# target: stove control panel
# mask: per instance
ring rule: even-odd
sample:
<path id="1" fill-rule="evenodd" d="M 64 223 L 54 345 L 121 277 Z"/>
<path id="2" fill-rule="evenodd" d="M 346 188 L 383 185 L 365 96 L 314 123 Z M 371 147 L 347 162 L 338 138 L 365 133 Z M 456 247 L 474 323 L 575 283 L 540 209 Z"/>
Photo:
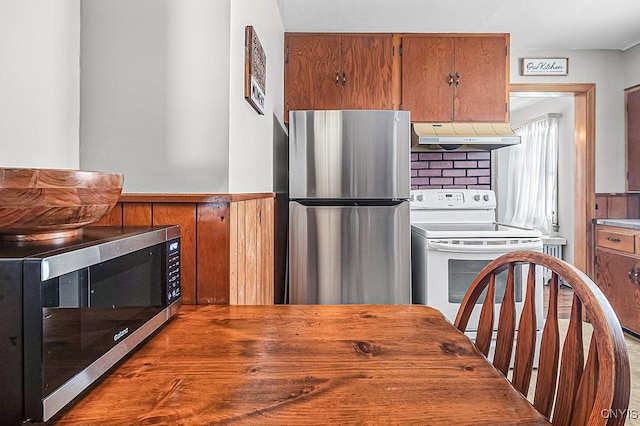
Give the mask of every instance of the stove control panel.
<path id="1" fill-rule="evenodd" d="M 436 194 L 436 200 L 438 203 L 455 204 L 464 204 L 464 196 L 462 192 L 442 192 L 438 191 Z M 474 197 L 480 197 L 477 193 Z"/>
<path id="2" fill-rule="evenodd" d="M 495 193 L 490 190 L 459 189 L 424 189 L 420 190 L 411 190 L 410 195 L 410 204 L 412 209 L 431 209 L 435 210 L 446 209 L 461 209 L 465 210 L 470 209 L 496 209 L 496 203 Z"/>

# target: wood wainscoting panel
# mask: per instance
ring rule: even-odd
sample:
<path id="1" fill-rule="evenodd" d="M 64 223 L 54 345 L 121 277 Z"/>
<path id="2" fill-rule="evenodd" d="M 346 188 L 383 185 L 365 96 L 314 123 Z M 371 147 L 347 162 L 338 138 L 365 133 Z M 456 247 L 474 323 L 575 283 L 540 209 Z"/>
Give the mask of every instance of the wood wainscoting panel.
<path id="1" fill-rule="evenodd" d="M 182 304 L 273 304 L 275 299 L 274 249 L 275 239 L 274 193 L 250 194 L 124 194 L 118 203 L 107 216 L 100 220 L 96 225 L 127 226 L 178 225 L 181 229 L 181 242 Z"/>
<path id="2" fill-rule="evenodd" d="M 229 212 L 229 256 L 228 260 L 229 264 L 229 305 L 238 305 L 238 260 L 237 255 L 231 255 L 232 250 L 235 254 L 237 252 L 238 236 L 238 228 L 237 224 L 238 210 L 238 202 L 230 203 Z"/>
<path id="3" fill-rule="evenodd" d="M 261 287 L 263 291 L 262 295 L 264 304 L 271 304 L 275 303 L 275 213 L 275 198 L 270 199 L 262 199 L 260 203 L 261 207 L 260 240 L 260 252 L 262 255 L 262 266 L 260 270 L 262 273 L 261 281 L 263 284 Z"/>
<path id="4" fill-rule="evenodd" d="M 627 218 L 628 214 L 627 209 L 627 199 L 626 195 L 622 194 L 620 195 L 612 195 L 608 197 L 607 206 L 607 218 Z"/>
<path id="5" fill-rule="evenodd" d="M 133 202 L 129 203 L 124 203 L 123 208 L 123 222 L 125 226 L 152 226 L 153 221 L 152 214 L 153 210 L 151 202 Z"/>
<path id="6" fill-rule="evenodd" d="M 230 256 L 229 260 L 230 270 L 230 294 L 229 303 L 241 305 L 250 304 L 274 304 L 274 276 L 273 237 L 274 233 L 273 198 L 265 198 L 230 203 Z"/>
<path id="7" fill-rule="evenodd" d="M 98 226 L 123 226 L 123 207 L 121 203 L 117 203 L 105 216 L 98 221 L 91 225 Z"/>
<path id="8" fill-rule="evenodd" d="M 230 206 L 228 202 L 221 202 L 217 203 L 197 203 L 197 304 L 230 304 L 230 264 L 229 259 L 230 223 Z"/>
<path id="9" fill-rule="evenodd" d="M 605 195 L 600 194 L 596 194 L 595 201 L 596 204 L 595 209 L 595 218 L 607 218 L 608 201 L 608 197 Z"/>
<path id="10" fill-rule="evenodd" d="M 627 218 L 640 218 L 640 194 L 632 193 L 634 194 L 627 194 Z"/>
<path id="11" fill-rule="evenodd" d="M 635 219 L 640 218 L 640 193 L 598 193 L 595 198 L 596 206 L 596 218 L 624 218 Z"/>
<path id="12" fill-rule="evenodd" d="M 230 241 L 230 264 L 236 263 L 236 304 L 242 305 L 246 304 L 246 298 L 245 294 L 246 286 L 246 236 L 245 221 L 246 201 L 231 204 L 236 204 L 235 215 L 231 217 L 232 222 L 230 226 L 235 227 L 237 239 Z M 235 261 L 231 260 L 235 257 Z"/>
<path id="13" fill-rule="evenodd" d="M 257 200 L 245 201 L 245 215 L 244 220 L 246 242 L 245 251 L 246 249 L 245 262 L 245 304 L 253 305 L 257 303 L 257 268 L 258 264 L 257 249 L 257 210 Z"/>
<path id="14" fill-rule="evenodd" d="M 196 204 L 192 203 L 153 203 L 153 225 L 179 225 L 181 229 L 181 270 L 182 302 L 185 304 L 195 304 L 197 300 L 196 288 Z"/>

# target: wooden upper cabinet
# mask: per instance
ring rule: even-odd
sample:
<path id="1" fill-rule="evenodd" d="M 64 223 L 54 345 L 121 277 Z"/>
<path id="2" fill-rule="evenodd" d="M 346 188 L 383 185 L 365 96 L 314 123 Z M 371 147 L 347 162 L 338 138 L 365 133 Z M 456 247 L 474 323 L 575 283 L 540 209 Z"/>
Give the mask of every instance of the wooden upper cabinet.
<path id="1" fill-rule="evenodd" d="M 402 109 L 411 111 L 412 121 L 424 122 L 477 121 L 489 122 L 494 121 L 503 122 L 508 121 L 509 63 L 508 34 L 480 34 L 471 36 L 422 34 L 402 36 Z"/>
<path id="2" fill-rule="evenodd" d="M 329 35 L 302 35 L 287 33 L 285 37 L 285 118 L 288 122 L 288 110 L 323 109 L 336 109 L 340 102 L 340 87 L 337 81 L 341 67 L 340 58 L 340 41 L 341 37 Z"/>
<path id="3" fill-rule="evenodd" d="M 625 132 L 626 144 L 626 159 L 627 181 L 627 191 L 640 191 L 640 169 L 637 164 L 640 164 L 640 85 L 625 90 L 625 102 L 626 106 L 625 111 L 626 133 Z"/>
<path id="4" fill-rule="evenodd" d="M 392 92 L 393 44 L 391 35 L 353 35 L 285 33 L 285 121 L 288 121 L 289 110 L 326 109 L 393 109 Z"/>
<path id="5" fill-rule="evenodd" d="M 411 111 L 411 121 L 433 122 L 453 120 L 454 87 L 453 78 L 455 59 L 454 38 L 407 36 L 402 38 L 402 100 L 401 109 Z"/>
<path id="6" fill-rule="evenodd" d="M 340 109 L 392 109 L 392 73 L 393 53 L 392 36 L 342 36 L 341 41 L 341 49 L 342 69 L 344 73 L 344 77 L 341 83 L 342 84 Z"/>

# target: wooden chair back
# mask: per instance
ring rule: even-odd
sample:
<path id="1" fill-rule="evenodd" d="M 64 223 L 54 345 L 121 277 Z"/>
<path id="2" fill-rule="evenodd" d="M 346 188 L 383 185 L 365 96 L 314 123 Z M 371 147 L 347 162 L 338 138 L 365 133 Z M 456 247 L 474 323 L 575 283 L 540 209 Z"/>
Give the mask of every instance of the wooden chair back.
<path id="1" fill-rule="evenodd" d="M 464 298 L 454 324 L 460 331 L 465 331 L 474 308 L 481 294 L 487 292 L 481 308 L 475 344 L 478 350 L 487 357 L 494 332 L 494 319 L 496 276 L 505 270 L 508 274 L 496 330 L 496 344 L 493 365 L 507 377 L 509 373 L 515 338 L 515 356 L 510 382 L 526 397 L 529 391 L 536 346 L 536 287 L 545 283 L 536 282 L 536 268 L 544 267 L 550 270 L 548 311 L 542 334 L 533 405 L 555 425 L 606 425 L 624 424 L 630 396 L 630 379 L 628 355 L 622 329 L 610 304 L 594 282 L 582 272 L 568 263 L 543 253 L 520 251 L 506 254 L 489 263 L 474 280 Z M 572 288 L 574 293 L 569 323 L 560 360 L 560 337 L 558 321 L 558 298 L 559 276 Z M 517 265 L 528 265 L 524 302 L 517 329 L 516 340 L 515 271 Z M 584 359 L 582 322 L 583 315 L 591 324 L 593 331 L 586 361 Z"/>

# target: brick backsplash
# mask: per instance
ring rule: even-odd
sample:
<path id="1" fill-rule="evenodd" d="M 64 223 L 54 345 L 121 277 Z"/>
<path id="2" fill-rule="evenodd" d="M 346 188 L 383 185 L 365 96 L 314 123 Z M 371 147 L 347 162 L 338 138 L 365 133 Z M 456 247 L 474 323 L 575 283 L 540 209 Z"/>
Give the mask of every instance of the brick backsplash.
<path id="1" fill-rule="evenodd" d="M 491 161 L 490 152 L 440 152 L 436 153 L 415 152 L 411 153 L 411 189 L 467 188 L 472 189 L 490 189 L 491 169 Z"/>

